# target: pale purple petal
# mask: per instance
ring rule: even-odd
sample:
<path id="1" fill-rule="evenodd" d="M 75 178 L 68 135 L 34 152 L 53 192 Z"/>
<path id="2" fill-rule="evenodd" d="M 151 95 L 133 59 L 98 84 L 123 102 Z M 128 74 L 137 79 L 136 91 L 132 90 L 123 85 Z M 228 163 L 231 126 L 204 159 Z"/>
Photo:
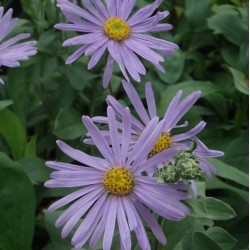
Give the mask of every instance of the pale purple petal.
<path id="1" fill-rule="evenodd" d="M 192 129 L 185 133 L 179 134 L 172 137 L 174 141 L 178 141 L 190 139 L 190 138 L 194 137 L 194 136 L 202 131 L 206 125 L 207 124 L 203 121 L 200 122 Z"/>
<path id="2" fill-rule="evenodd" d="M 96 189 L 88 193 L 76 201 L 61 214 L 57 220 L 55 225 L 57 226 L 55 227 L 59 227 L 66 223 L 72 216 L 73 214 L 81 208 L 86 207 L 88 210 L 101 195 L 104 191 L 104 187 L 102 186 L 98 186 Z"/>
<path id="3" fill-rule="evenodd" d="M 82 120 L 85 126 L 88 130 L 91 135 L 92 138 L 96 145 L 96 146 L 98 149 L 110 164 L 111 166 L 115 166 L 114 157 L 114 156 L 107 142 L 98 129 L 90 118 L 86 116 L 84 116 L 83 115 Z"/>
<path id="4" fill-rule="evenodd" d="M 143 172 L 144 171 L 148 171 L 149 169 L 154 167 L 161 163 L 163 163 L 170 162 L 173 158 L 178 152 L 178 149 L 174 147 L 167 149 L 155 155 L 151 158 L 146 161 L 135 170 L 135 173 Z"/>
<path id="5" fill-rule="evenodd" d="M 102 207 L 104 205 L 106 197 L 107 197 L 107 193 L 103 193 L 101 197 L 99 197 L 95 204 L 91 208 L 89 212 L 76 231 L 72 239 L 72 244 L 74 244 L 77 249 L 81 248 L 86 242 L 91 235 L 101 217 L 103 212 Z M 64 228 L 65 229 L 67 225 L 71 230 L 75 224 L 75 219 L 80 219 L 82 215 L 86 213 L 85 209 L 80 208 L 67 223 Z"/>
<path id="6" fill-rule="evenodd" d="M 53 204 L 49 206 L 48 211 L 52 212 L 63 206 L 64 206 L 69 203 L 81 197 L 94 190 L 101 187 L 101 185 L 90 185 L 92 186 L 85 187 L 70 194 L 53 203 Z"/>
<path id="7" fill-rule="evenodd" d="M 141 19 L 145 19 L 150 16 L 154 12 L 156 8 L 158 8 L 161 3 L 164 0 L 156 0 L 154 3 L 147 5 L 139 10 L 128 19 L 128 23 L 129 25 L 133 25 L 139 22 L 140 22 Z"/>
<path id="8" fill-rule="evenodd" d="M 107 217 L 107 222 L 105 228 L 103 242 L 103 250 L 110 250 L 111 248 L 112 240 L 114 232 L 115 225 L 117 212 L 117 199 L 114 198 L 116 197 L 111 197 L 111 201 L 110 199 L 111 204 Z"/>
<path id="9" fill-rule="evenodd" d="M 98 62 L 105 51 L 107 47 L 107 43 L 97 49 L 93 54 L 90 61 L 89 60 L 88 66 L 88 70 L 92 69 Z"/>
<path id="10" fill-rule="evenodd" d="M 109 123 L 110 136 L 111 140 L 112 149 L 114 154 L 114 158 L 115 164 L 116 166 L 120 166 L 122 162 L 121 161 L 121 151 L 120 142 L 118 134 L 118 128 L 116 122 L 115 114 L 112 108 L 112 107 L 109 106 L 107 110 Z"/>
<path id="11" fill-rule="evenodd" d="M 104 73 L 103 80 L 103 87 L 106 88 L 107 88 L 108 85 L 110 81 L 113 70 L 113 66 L 114 60 L 110 54 L 108 57 L 108 58 Z"/>
<path id="12" fill-rule="evenodd" d="M 103 206 L 103 214 L 101 219 L 95 229 L 90 239 L 89 244 L 90 248 L 92 249 L 96 244 L 99 240 L 105 229 L 105 227 L 107 223 L 107 217 L 110 210 L 111 202 L 111 196 L 108 196 L 106 201 Z"/>
<path id="13" fill-rule="evenodd" d="M 120 235 L 121 242 L 125 249 L 131 249 L 131 242 L 130 231 L 128 225 L 128 224 L 125 213 L 123 205 L 122 200 L 118 198 L 117 203 L 118 201 L 117 214 L 117 219 Z"/>
<path id="14" fill-rule="evenodd" d="M 103 170 L 107 168 L 107 162 L 104 160 L 100 158 L 96 158 L 88 155 L 85 153 L 78 150 L 74 149 L 68 145 L 63 142 L 59 140 L 57 142 L 58 147 L 67 155 L 73 159 L 86 165 L 89 166 L 102 170 Z"/>
<path id="15" fill-rule="evenodd" d="M 112 106 L 116 113 L 121 119 L 125 108 L 122 104 L 121 104 L 114 98 L 112 96 L 108 96 L 106 101 L 109 106 Z M 143 131 L 144 127 L 141 123 L 141 122 L 136 119 L 132 114 L 131 116 L 131 122 L 134 128 L 139 131 Z"/>
<path id="16" fill-rule="evenodd" d="M 136 205 L 137 208 L 139 213 L 145 221 L 149 226 L 157 239 L 162 245 L 165 245 L 166 243 L 166 238 L 160 226 L 157 221 L 152 215 L 149 211 L 141 202 L 137 202 Z"/>
<path id="17" fill-rule="evenodd" d="M 72 55 L 68 57 L 65 63 L 66 64 L 70 64 L 76 60 L 85 53 L 85 52 L 89 45 L 85 45 L 81 47 L 75 51 Z"/>
<path id="18" fill-rule="evenodd" d="M 150 118 L 151 119 L 157 116 L 156 111 L 156 105 L 154 95 L 152 88 L 152 86 L 150 82 L 147 82 L 145 87 L 145 91 L 147 104 L 148 110 L 149 110 Z"/>
<path id="19" fill-rule="evenodd" d="M 122 126 L 122 138 L 121 151 L 122 165 L 125 165 L 126 160 L 128 151 L 129 150 L 131 135 L 131 121 L 130 110 L 127 108 L 125 108 L 124 115 L 122 121 L 123 121 Z"/>
<path id="20" fill-rule="evenodd" d="M 138 94 L 133 86 L 130 82 L 122 81 L 123 87 L 127 94 L 133 106 L 140 117 L 146 126 L 150 121 L 150 119 L 144 106 Z"/>

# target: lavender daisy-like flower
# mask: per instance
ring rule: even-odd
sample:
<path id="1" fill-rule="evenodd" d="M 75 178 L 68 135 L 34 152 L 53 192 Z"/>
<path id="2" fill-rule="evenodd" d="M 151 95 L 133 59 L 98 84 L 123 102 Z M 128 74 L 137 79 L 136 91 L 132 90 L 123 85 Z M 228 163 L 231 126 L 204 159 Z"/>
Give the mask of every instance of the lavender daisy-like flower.
<path id="1" fill-rule="evenodd" d="M 152 214 L 151 210 L 168 220 L 177 221 L 183 219 L 189 212 L 188 208 L 179 201 L 189 198 L 188 194 L 180 191 L 190 187 L 183 184 L 172 185 L 170 184 L 157 184 L 157 178 L 141 174 L 153 165 L 158 163 L 165 159 L 169 158 L 170 152 L 166 150 L 149 159 L 146 158 L 163 129 L 164 121 L 159 122 L 157 117 L 153 118 L 148 124 L 139 138 L 133 149 L 129 152 L 129 148 L 131 133 L 131 117 L 128 107 L 124 110 L 122 122 L 122 144 L 119 140 L 119 136 L 115 114 L 112 108 L 108 106 L 108 120 L 111 142 L 111 148 L 100 131 L 89 117 L 84 116 L 83 121 L 100 153 L 102 154 L 103 158 L 91 156 L 80 151 L 72 148 L 61 141 L 56 141 L 62 151 L 73 159 L 82 164 L 72 164 L 60 162 L 47 162 L 46 165 L 56 170 L 50 174 L 52 179 L 46 182 L 45 186 L 50 188 L 73 187 L 79 187 L 79 190 L 72 193 L 57 201 L 49 207 L 49 211 L 53 211 L 70 203 L 72 203 L 60 216 L 55 223 L 57 227 L 63 226 L 62 233 L 64 239 L 80 220 L 84 216 L 72 239 L 72 243 L 77 249 L 81 248 L 89 239 L 89 248 L 94 247 L 103 234 L 103 249 L 108 250 L 111 248 L 112 240 L 114 233 L 115 225 L 117 225 L 119 232 L 121 245 L 121 249 L 131 250 L 131 240 L 130 231 L 134 231 L 141 249 L 147 250 L 151 249 L 147 235 L 143 225 L 143 221 L 150 227 L 154 235 L 162 244 L 166 244 L 166 239 L 159 224 Z"/>
<path id="2" fill-rule="evenodd" d="M 181 143 L 193 137 L 201 131 L 202 131 L 206 124 L 204 121 L 202 121 L 188 132 L 176 135 L 172 135 L 173 129 L 179 127 L 183 127 L 188 125 L 188 123 L 183 124 L 178 126 L 177 124 L 180 120 L 193 105 L 197 100 L 202 92 L 196 91 L 191 94 L 185 98 L 181 102 L 180 100 L 182 93 L 181 89 L 173 99 L 170 104 L 165 113 L 164 118 L 165 122 L 163 132 L 159 137 L 156 143 L 149 154 L 149 158 L 153 156 L 166 149 L 174 148 L 178 151 L 187 147 L 185 143 Z M 130 142 L 131 149 L 133 147 L 144 130 L 151 120 L 157 117 L 156 106 L 154 95 L 150 82 L 146 83 L 145 88 L 145 93 L 147 106 L 147 110 L 144 106 L 138 94 L 132 84 L 126 81 L 122 81 L 123 86 L 132 104 L 140 119 L 140 120 L 133 116 L 131 116 L 132 130 L 132 136 Z M 107 96 L 107 104 L 113 107 L 117 116 L 121 118 L 124 111 L 125 107 L 120 103 L 112 96 Z M 99 116 L 93 118 L 93 122 L 103 123 L 107 123 L 107 118 Z M 108 140 L 110 136 L 108 131 L 102 131 L 102 133 Z M 88 138 L 83 141 L 86 143 L 92 144 L 93 142 L 91 138 Z"/>
<path id="3" fill-rule="evenodd" d="M 26 60 L 28 60 L 30 56 L 34 55 L 38 52 L 37 51 L 35 47 L 36 42 L 35 41 L 31 41 L 18 43 L 19 41 L 27 38 L 30 37 L 30 34 L 24 33 L 15 36 L 7 40 L 3 41 L 6 36 L 15 28 L 18 22 L 18 18 L 12 18 L 13 9 L 9 9 L 5 15 L 3 15 L 4 9 L 3 7 L 0 7 L 0 68 L 3 64 L 3 66 L 12 67 L 16 67 L 20 66 L 19 61 Z M 1 79 L 0 78 L 0 83 L 4 84 L 3 80 Z"/>
<path id="4" fill-rule="evenodd" d="M 160 63 L 165 60 L 158 52 L 171 57 L 173 51 L 179 47 L 175 44 L 143 33 L 148 32 L 161 32 L 171 30 L 173 25 L 167 24 L 159 24 L 160 21 L 169 15 L 168 11 L 154 13 L 163 0 L 157 0 L 153 3 L 142 8 L 130 16 L 132 10 L 135 4 L 136 0 L 106 0 L 106 6 L 99 0 L 81 0 L 87 9 L 83 9 L 67 0 L 57 0 L 57 5 L 70 22 L 70 24 L 61 23 L 54 26 L 58 29 L 70 31 L 75 31 L 83 34 L 77 36 L 64 41 L 63 46 L 79 45 L 82 46 L 78 49 L 67 59 L 66 64 L 70 64 L 84 54 L 92 56 L 88 64 L 88 69 L 92 69 L 97 63 L 107 48 L 109 53 L 103 79 L 103 85 L 106 89 L 109 83 L 113 69 L 113 65 L 116 60 L 126 80 L 129 81 L 129 75 L 136 81 L 140 82 L 140 75 L 146 75 L 146 70 L 139 57 L 146 59 L 161 71 L 165 72 Z"/>

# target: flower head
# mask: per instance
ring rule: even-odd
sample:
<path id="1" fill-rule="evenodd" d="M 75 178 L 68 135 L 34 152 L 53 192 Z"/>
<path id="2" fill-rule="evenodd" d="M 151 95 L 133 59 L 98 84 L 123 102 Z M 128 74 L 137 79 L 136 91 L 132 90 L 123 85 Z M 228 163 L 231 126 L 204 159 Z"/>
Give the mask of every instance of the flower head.
<path id="1" fill-rule="evenodd" d="M 186 144 L 182 143 L 192 138 L 198 133 L 203 130 L 206 124 L 203 120 L 193 128 L 188 131 L 188 132 L 176 135 L 172 135 L 175 128 L 187 126 L 189 124 L 186 122 L 182 125 L 177 125 L 180 120 L 198 99 L 201 93 L 200 91 L 196 91 L 191 94 L 182 100 L 180 100 L 183 91 L 178 91 L 178 92 L 171 102 L 169 106 L 166 111 L 163 119 L 165 120 L 164 125 L 163 131 L 155 144 L 152 148 L 148 156 L 149 158 L 159 153 L 164 150 L 173 148 L 178 151 L 187 148 Z M 133 85 L 129 82 L 123 81 L 122 83 L 127 95 L 139 117 L 139 119 L 131 115 L 132 130 L 132 136 L 130 142 L 131 149 L 137 141 L 139 137 L 143 132 L 146 126 L 157 116 L 156 105 L 152 88 L 150 82 L 146 83 L 145 88 L 145 93 L 147 106 L 147 110 L 144 106 L 140 98 Z M 108 105 L 113 107 L 117 116 L 121 118 L 122 114 L 124 111 L 125 107 L 121 104 L 112 96 L 108 96 L 107 101 Z M 94 122 L 103 123 L 107 123 L 107 117 L 94 117 L 93 120 Z M 93 143 L 92 138 L 88 138 L 83 141 L 89 144 Z M 109 135 L 109 131 L 102 131 L 103 135 L 108 139 Z"/>
<path id="2" fill-rule="evenodd" d="M 0 67 L 2 66 L 1 65 L 9 67 L 16 67 L 20 66 L 19 61 L 26 60 L 28 60 L 30 56 L 34 55 L 38 52 L 37 51 L 35 47 L 36 42 L 35 41 L 31 41 L 18 43 L 19 41 L 27 38 L 30 37 L 30 34 L 24 33 L 15 36 L 7 40 L 3 41 L 6 36 L 15 28 L 18 22 L 18 18 L 12 18 L 13 9 L 9 9 L 5 15 L 3 15 L 4 9 L 3 7 L 0 7 Z M 0 83 L 4 84 L 3 83 L 3 82 L 0 78 Z"/>
<path id="3" fill-rule="evenodd" d="M 129 151 L 129 147 L 131 134 L 131 116 L 128 108 L 125 108 L 122 119 L 122 143 L 120 143 L 117 123 L 113 109 L 109 106 L 108 111 L 108 121 L 110 132 L 111 148 L 105 138 L 89 117 L 84 116 L 83 121 L 103 158 L 95 157 L 91 156 L 72 148 L 61 141 L 56 141 L 62 151 L 73 159 L 82 164 L 72 164 L 60 162 L 47 162 L 46 165 L 56 170 L 51 175 L 52 180 L 46 181 L 45 186 L 50 188 L 67 187 L 79 187 L 79 190 L 72 193 L 61 199 L 50 206 L 48 210 L 53 211 L 67 204 L 72 203 L 60 216 L 56 223 L 57 228 L 64 225 L 62 232 L 62 238 L 66 237 L 82 216 L 85 216 L 73 236 L 72 243 L 77 249 L 80 248 L 89 240 L 89 247 L 93 248 L 103 234 L 103 250 L 110 250 L 116 222 L 118 226 L 121 243 L 121 249 L 131 249 L 131 240 L 130 231 L 134 231 L 141 249 L 151 249 L 147 235 L 143 225 L 143 221 L 147 223 L 156 237 L 162 244 L 166 243 L 165 236 L 156 220 L 150 210 L 169 220 L 177 221 L 183 219 L 190 210 L 179 201 L 189 197 L 187 193 L 179 191 L 189 188 L 189 186 L 182 184 L 173 185 L 169 184 L 158 184 L 156 177 L 145 176 L 141 174 L 153 165 L 158 163 L 167 158 L 170 158 L 171 152 L 165 150 L 149 159 L 146 158 L 163 129 L 164 121 L 159 122 L 157 117 L 153 118 L 148 124 L 135 145 L 133 150 Z"/>
<path id="4" fill-rule="evenodd" d="M 107 88 L 113 69 L 114 60 L 117 62 L 125 78 L 129 81 L 129 75 L 136 81 L 140 81 L 140 75 L 146 75 L 146 70 L 139 57 L 139 56 L 151 62 L 155 67 L 164 72 L 163 67 L 159 64 L 165 60 L 158 52 L 171 57 L 173 51 L 179 47 L 175 44 L 143 33 L 148 32 L 160 32 L 169 30 L 173 27 L 169 24 L 159 24 L 160 21 L 170 14 L 168 11 L 154 13 L 163 0 L 157 0 L 153 3 L 142 8 L 132 15 L 130 15 L 136 1 L 134 0 L 107 0 L 105 5 L 99 0 L 95 0 L 91 2 L 87 0 L 82 1 L 86 9 L 84 9 L 72 3 L 68 0 L 57 0 L 57 5 L 70 22 L 70 24 L 63 23 L 55 25 L 56 28 L 69 31 L 75 31 L 83 34 L 77 36 L 67 40 L 62 44 L 65 46 L 78 45 L 82 46 L 74 52 L 66 61 L 67 64 L 71 63 L 84 54 L 92 56 L 88 64 L 88 69 L 92 69 L 97 63 L 107 49 L 109 53 L 103 79 L 103 86 Z"/>

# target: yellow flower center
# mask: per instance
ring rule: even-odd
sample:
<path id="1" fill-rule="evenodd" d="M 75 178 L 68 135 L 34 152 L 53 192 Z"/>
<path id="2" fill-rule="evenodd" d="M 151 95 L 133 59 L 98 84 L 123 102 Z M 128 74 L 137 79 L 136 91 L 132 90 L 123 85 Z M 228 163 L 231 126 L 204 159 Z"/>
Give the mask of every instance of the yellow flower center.
<path id="1" fill-rule="evenodd" d="M 130 33 L 130 28 L 125 21 L 117 17 L 111 17 L 113 18 L 109 18 L 105 23 L 103 28 L 106 35 L 110 38 L 114 40 L 121 41 L 127 38 L 129 38 L 128 37 Z"/>
<path id="2" fill-rule="evenodd" d="M 134 180 L 132 175 L 130 171 L 127 169 L 123 167 L 116 167 L 118 168 L 113 168 L 107 171 L 103 183 L 108 192 L 115 195 L 120 196 L 129 194 L 132 190 L 134 185 Z"/>
<path id="3" fill-rule="evenodd" d="M 151 151 L 149 155 L 149 158 L 153 157 L 155 155 L 160 152 L 173 146 L 173 141 L 171 137 L 171 134 L 169 133 L 162 133 L 162 135 L 161 135 Z"/>

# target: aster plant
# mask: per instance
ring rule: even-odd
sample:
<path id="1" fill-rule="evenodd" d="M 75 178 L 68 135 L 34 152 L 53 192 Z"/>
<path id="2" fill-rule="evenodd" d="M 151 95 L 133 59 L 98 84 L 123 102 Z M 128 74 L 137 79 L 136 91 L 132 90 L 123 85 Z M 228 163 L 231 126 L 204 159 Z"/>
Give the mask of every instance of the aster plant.
<path id="1" fill-rule="evenodd" d="M 28 60 L 30 56 L 35 55 L 37 52 L 36 46 L 36 41 L 19 42 L 22 40 L 30 37 L 30 34 L 26 33 L 19 34 L 11 38 L 6 39 L 6 37 L 16 26 L 18 22 L 18 18 L 12 18 L 13 9 L 9 9 L 4 15 L 4 8 L 0 6 L 0 67 L 3 66 L 12 67 L 16 67 L 20 66 L 19 61 L 23 61 Z M 3 80 L 0 77 L 0 84 L 4 84 Z"/>
<path id="2" fill-rule="evenodd" d="M 81 0 L 85 8 L 80 7 L 67 0 L 57 0 L 57 5 L 70 23 L 61 23 L 54 26 L 58 29 L 68 31 L 75 31 L 80 34 L 65 41 L 62 46 L 69 46 L 76 45 L 81 46 L 66 60 L 66 64 L 70 64 L 76 60 L 82 55 L 91 56 L 88 66 L 89 70 L 93 68 L 98 62 L 106 50 L 108 51 L 108 57 L 103 79 L 103 87 L 107 88 L 112 74 L 114 62 L 118 64 L 127 82 L 131 76 L 135 81 L 140 82 L 140 75 L 146 75 L 146 70 L 140 58 L 144 58 L 154 65 L 160 71 L 165 72 L 160 63 L 164 61 L 163 55 L 171 56 L 173 51 L 177 49 L 177 45 L 171 42 L 156 38 L 148 34 L 143 34 L 146 32 L 163 32 L 172 29 L 172 25 L 159 22 L 169 15 L 169 11 L 159 12 L 155 12 L 163 0 L 157 0 L 153 3 L 146 6 L 131 14 L 136 1 L 134 0 L 107 0 L 104 5 L 101 0 L 88 1 L 90 0 Z"/>
<path id="3" fill-rule="evenodd" d="M 55 223 L 57 227 L 63 226 L 62 235 L 64 239 L 80 220 L 84 216 L 71 241 L 78 250 L 89 240 L 89 248 L 94 247 L 103 234 L 103 250 L 110 250 L 116 223 L 117 223 L 120 237 L 121 249 L 131 249 L 131 240 L 130 231 L 134 231 L 139 244 L 142 249 L 151 249 L 145 229 L 143 225 L 143 220 L 148 225 L 159 242 L 166 245 L 166 238 L 160 226 L 151 211 L 168 220 L 178 221 L 184 218 L 189 213 L 189 209 L 179 201 L 190 198 L 188 194 L 180 190 L 188 189 L 188 185 L 179 184 L 175 185 L 167 184 L 158 184 L 156 177 L 145 176 L 143 172 L 166 159 L 171 159 L 172 151 L 176 151 L 176 149 L 165 150 L 149 159 L 147 157 L 163 130 L 165 121 L 158 122 L 159 118 L 155 117 L 149 122 L 134 147 L 130 151 L 131 125 L 131 116 L 128 107 L 124 110 L 122 118 L 122 143 L 120 143 L 116 118 L 113 108 L 108 107 L 108 121 L 111 143 L 111 148 L 105 138 L 89 117 L 83 115 L 83 122 L 90 134 L 96 146 L 103 157 L 95 157 L 70 147 L 61 141 L 57 141 L 59 148 L 67 155 L 80 164 L 72 164 L 54 161 L 46 162 L 47 166 L 56 170 L 51 173 L 51 180 L 46 182 L 45 186 L 50 188 L 73 187 L 79 187 L 79 189 L 56 202 L 49 207 L 49 211 L 53 211 L 66 205 L 72 203 L 60 216 Z"/>

